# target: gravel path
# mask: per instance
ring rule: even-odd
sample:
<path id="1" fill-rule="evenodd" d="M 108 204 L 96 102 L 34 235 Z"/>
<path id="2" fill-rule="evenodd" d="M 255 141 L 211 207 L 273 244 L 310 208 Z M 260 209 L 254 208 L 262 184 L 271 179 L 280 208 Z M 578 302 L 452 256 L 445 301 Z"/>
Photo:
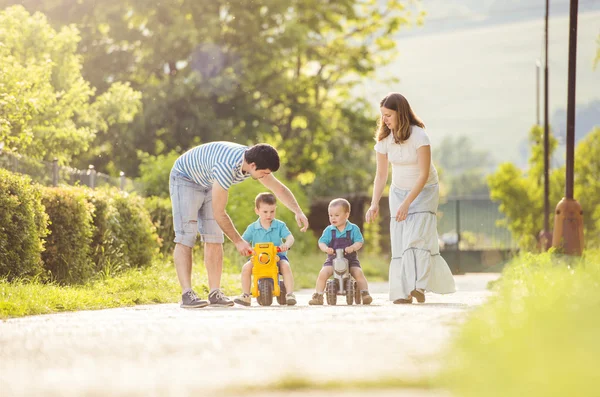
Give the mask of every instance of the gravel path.
<path id="1" fill-rule="evenodd" d="M 372 380 L 394 376 L 405 379 L 418 378 L 434 373 L 442 364 L 436 359 L 470 309 L 481 304 L 490 294 L 485 288 L 488 282 L 499 276 L 495 274 L 470 274 L 456 277 L 458 292 L 450 295 L 427 294 L 427 304 L 394 305 L 387 301 L 387 284 L 371 284 L 374 301 L 370 306 L 307 306 L 311 291 L 301 291 L 297 294 L 298 305 L 294 307 L 244 307 L 185 310 L 174 304 L 140 306 L 128 308 L 55 314 L 0 321 L 0 396 L 102 396 L 106 395 L 151 396 L 223 395 L 223 390 L 280 381 L 291 376 L 299 379 L 319 381 Z M 332 396 L 332 391 L 324 392 L 277 392 L 269 396 Z M 443 396 L 440 392 L 412 391 L 404 395 L 425 396 Z M 374 396 L 403 396 L 399 391 L 367 392 Z M 363 391 L 334 393 L 341 396 L 365 395 Z"/>

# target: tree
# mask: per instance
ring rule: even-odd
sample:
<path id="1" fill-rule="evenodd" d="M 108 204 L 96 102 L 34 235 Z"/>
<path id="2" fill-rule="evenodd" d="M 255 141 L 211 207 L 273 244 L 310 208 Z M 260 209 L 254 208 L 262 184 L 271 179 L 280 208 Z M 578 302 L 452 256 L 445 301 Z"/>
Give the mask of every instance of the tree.
<path id="1" fill-rule="evenodd" d="M 390 1 L 384 6 L 374 0 L 290 0 L 228 0 L 202 1 L 180 0 L 164 2 L 142 0 L 104 1 L 101 7 L 64 0 L 21 0 L 26 7 L 44 10 L 56 24 L 75 23 L 82 31 L 81 51 L 84 55 L 84 75 L 102 91 L 112 81 L 126 81 L 144 93 L 143 112 L 132 129 L 99 136 L 98 148 L 106 148 L 94 154 L 96 164 L 106 162 L 109 155 L 115 158 L 114 141 L 120 142 L 122 153 L 117 153 L 116 166 L 130 173 L 136 172 L 142 158 L 130 155 L 136 152 L 157 155 L 182 151 L 202 142 L 224 139 L 245 143 L 263 141 L 275 144 L 285 156 L 286 177 L 317 183 L 325 189 L 332 184 L 316 175 L 331 175 L 350 164 L 348 152 L 330 149 L 340 147 L 339 142 L 360 136 L 350 147 L 364 147 L 365 140 L 370 140 L 373 128 L 357 130 L 355 123 L 364 128 L 368 120 L 366 109 L 351 93 L 352 87 L 390 59 L 394 52 L 392 36 L 412 15 L 399 1 Z M 353 177 L 343 177 L 336 182 L 337 187 L 355 185 Z M 354 169 L 370 166 L 361 155 L 354 159 Z M 365 189 L 362 176 L 356 188 Z"/>
<path id="2" fill-rule="evenodd" d="M 74 156 L 87 150 L 98 132 L 107 131 L 111 126 L 130 122 L 139 108 L 140 96 L 126 84 L 113 84 L 91 104 L 90 100 L 95 90 L 81 76 L 81 60 L 76 51 L 79 38 L 77 29 L 73 26 L 66 26 L 57 31 L 52 28 L 41 13 L 29 14 L 22 6 L 13 6 L 0 13 L 0 104 L 0 140 L 10 150 L 36 158 L 50 159 L 57 156 L 61 162 L 67 162 Z"/>
<path id="3" fill-rule="evenodd" d="M 436 163 L 443 169 L 446 175 L 446 182 L 449 186 L 448 195 L 453 196 L 488 195 L 489 191 L 486 179 L 486 175 L 494 165 L 491 153 L 483 150 L 474 149 L 471 139 L 466 136 L 446 136 L 438 146 L 434 149 L 433 158 Z"/>
<path id="4" fill-rule="evenodd" d="M 543 226 L 543 130 L 540 126 L 534 126 L 530 133 L 530 141 L 533 145 L 527 173 L 524 173 L 511 163 L 502 163 L 496 172 L 488 177 L 488 181 L 492 199 L 500 202 L 500 210 L 506 217 L 502 222 L 513 234 L 523 249 L 533 250 L 536 245 L 536 239 Z M 584 222 L 587 246 L 598 246 L 600 239 L 600 183 L 597 178 L 600 173 L 600 128 L 596 128 L 577 145 L 575 156 L 574 183 L 574 195 L 584 210 Z M 550 172 L 550 203 L 555 206 L 565 194 L 565 166 Z M 550 154 L 557 148 L 556 139 L 550 135 Z M 550 210 L 550 224 L 553 225 L 554 211 Z"/>

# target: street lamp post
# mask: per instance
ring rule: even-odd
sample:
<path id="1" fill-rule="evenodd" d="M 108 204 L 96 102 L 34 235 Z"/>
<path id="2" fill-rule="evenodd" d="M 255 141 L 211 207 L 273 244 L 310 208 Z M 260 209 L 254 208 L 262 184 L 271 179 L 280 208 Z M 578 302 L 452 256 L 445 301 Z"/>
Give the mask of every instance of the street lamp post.
<path id="1" fill-rule="evenodd" d="M 543 230 L 539 233 L 538 240 L 543 251 L 546 251 L 550 248 L 553 237 L 549 229 L 549 214 L 550 210 L 549 197 L 549 113 L 548 106 L 549 100 L 548 96 L 549 90 L 548 59 L 548 30 L 549 8 L 549 0 L 546 0 L 545 19 L 545 54 L 544 71 L 544 134 L 543 138 L 544 152 L 544 191 L 543 195 L 544 199 L 544 217 Z"/>
<path id="2" fill-rule="evenodd" d="M 583 223 L 583 212 L 581 206 L 573 197 L 574 171 L 575 110 L 576 72 L 577 26 L 578 0 L 570 0 L 569 43 L 568 86 L 567 117 L 567 129 L 566 178 L 565 196 L 558 204 L 556 208 L 554 231 L 552 245 L 558 248 L 563 252 L 570 255 L 581 255 L 584 248 Z"/>

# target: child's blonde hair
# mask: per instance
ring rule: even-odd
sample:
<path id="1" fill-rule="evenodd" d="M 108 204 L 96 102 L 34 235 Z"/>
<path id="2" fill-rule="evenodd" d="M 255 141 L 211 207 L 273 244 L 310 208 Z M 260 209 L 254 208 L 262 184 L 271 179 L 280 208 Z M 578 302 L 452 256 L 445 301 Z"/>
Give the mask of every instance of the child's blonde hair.
<path id="1" fill-rule="evenodd" d="M 330 202 L 328 208 L 335 207 L 333 206 L 338 206 L 342 207 L 345 211 L 346 213 L 350 213 L 351 209 L 351 205 L 350 205 L 349 201 L 343 198 L 336 198 Z"/>
<path id="2" fill-rule="evenodd" d="M 255 199 L 255 205 L 256 209 L 260 209 L 260 204 L 263 203 L 269 205 L 275 205 L 277 201 L 275 195 L 271 193 L 267 192 L 263 192 L 258 194 Z"/>

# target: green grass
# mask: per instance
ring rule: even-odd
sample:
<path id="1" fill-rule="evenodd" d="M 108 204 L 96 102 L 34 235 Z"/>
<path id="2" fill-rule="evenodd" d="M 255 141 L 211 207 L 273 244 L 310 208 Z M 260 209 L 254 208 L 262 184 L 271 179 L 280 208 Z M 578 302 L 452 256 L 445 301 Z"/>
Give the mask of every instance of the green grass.
<path id="1" fill-rule="evenodd" d="M 291 376 L 265 385 L 247 385 L 243 387 L 237 387 L 226 390 L 232 394 L 272 391 L 295 391 L 302 390 L 306 391 L 313 390 L 323 391 L 332 390 L 338 391 L 343 390 L 361 390 L 368 391 L 390 389 L 418 389 L 423 390 L 432 389 L 436 387 L 431 379 L 402 379 L 394 377 L 386 377 L 374 379 L 352 379 L 321 381 L 317 381 L 307 378 Z"/>
<path id="2" fill-rule="evenodd" d="M 287 255 L 290 260 L 292 271 L 294 275 L 295 287 L 296 290 L 304 288 L 314 288 L 316 281 L 318 275 L 326 258 L 326 254 L 317 249 L 311 252 L 303 253 L 292 250 Z M 363 271 L 368 281 L 386 281 L 388 278 L 389 262 L 389 256 L 372 254 L 367 254 L 359 250 L 359 257 Z M 232 246 L 226 247 L 225 254 L 225 262 L 230 264 L 228 268 L 230 272 L 240 272 L 242 267 L 245 262 L 239 255 Z"/>
<path id="3" fill-rule="evenodd" d="M 155 261 L 155 264 L 145 269 L 137 270 L 130 270 L 114 276 L 107 276 L 82 286 L 60 286 L 56 284 L 44 284 L 34 280 L 30 281 L 25 280 L 9 282 L 0 279 L 0 318 L 17 317 L 66 311 L 110 308 L 143 304 L 164 303 L 174 303 L 179 301 L 181 292 L 177 279 L 176 273 L 172 263 L 167 263 Z M 199 295 L 206 297 L 208 290 L 208 285 L 206 273 L 204 266 L 194 266 L 192 279 L 194 288 Z M 231 295 L 239 293 L 240 289 L 238 274 L 228 272 L 223 274 L 222 285 L 224 292 Z"/>
<path id="4" fill-rule="evenodd" d="M 79 286 L 64 286 L 42 283 L 36 280 L 0 281 L 0 319 L 5 318 L 79 310 L 89 310 L 158 303 L 174 303 L 179 301 L 181 292 L 171 257 L 163 260 L 155 259 L 154 264 L 146 269 L 137 269 L 115 274 L 108 272 L 99 275 L 95 281 Z M 313 253 L 306 255 L 294 253 L 290 255 L 297 288 L 313 288 L 319 271 L 325 258 L 324 254 Z M 222 281 L 223 291 L 230 296 L 239 294 L 241 289 L 240 270 L 245 260 L 239 256 L 232 244 L 226 244 Z M 366 275 L 371 282 L 387 278 L 387 259 L 366 255 L 361 258 Z M 201 252 L 197 251 L 195 255 L 192 280 L 195 291 L 202 297 L 206 297 L 208 293 L 208 285 L 206 273 L 202 260 Z"/>
<path id="5" fill-rule="evenodd" d="M 485 304 L 472 313 L 462 329 L 445 361 L 447 365 L 440 382 L 457 396 L 536 396 L 597 395 L 598 363 L 600 352 L 600 251 L 589 251 L 581 258 L 565 257 L 550 253 L 539 255 L 526 254 L 518 257 L 505 270 L 500 281 L 491 288 L 497 293 Z"/>

